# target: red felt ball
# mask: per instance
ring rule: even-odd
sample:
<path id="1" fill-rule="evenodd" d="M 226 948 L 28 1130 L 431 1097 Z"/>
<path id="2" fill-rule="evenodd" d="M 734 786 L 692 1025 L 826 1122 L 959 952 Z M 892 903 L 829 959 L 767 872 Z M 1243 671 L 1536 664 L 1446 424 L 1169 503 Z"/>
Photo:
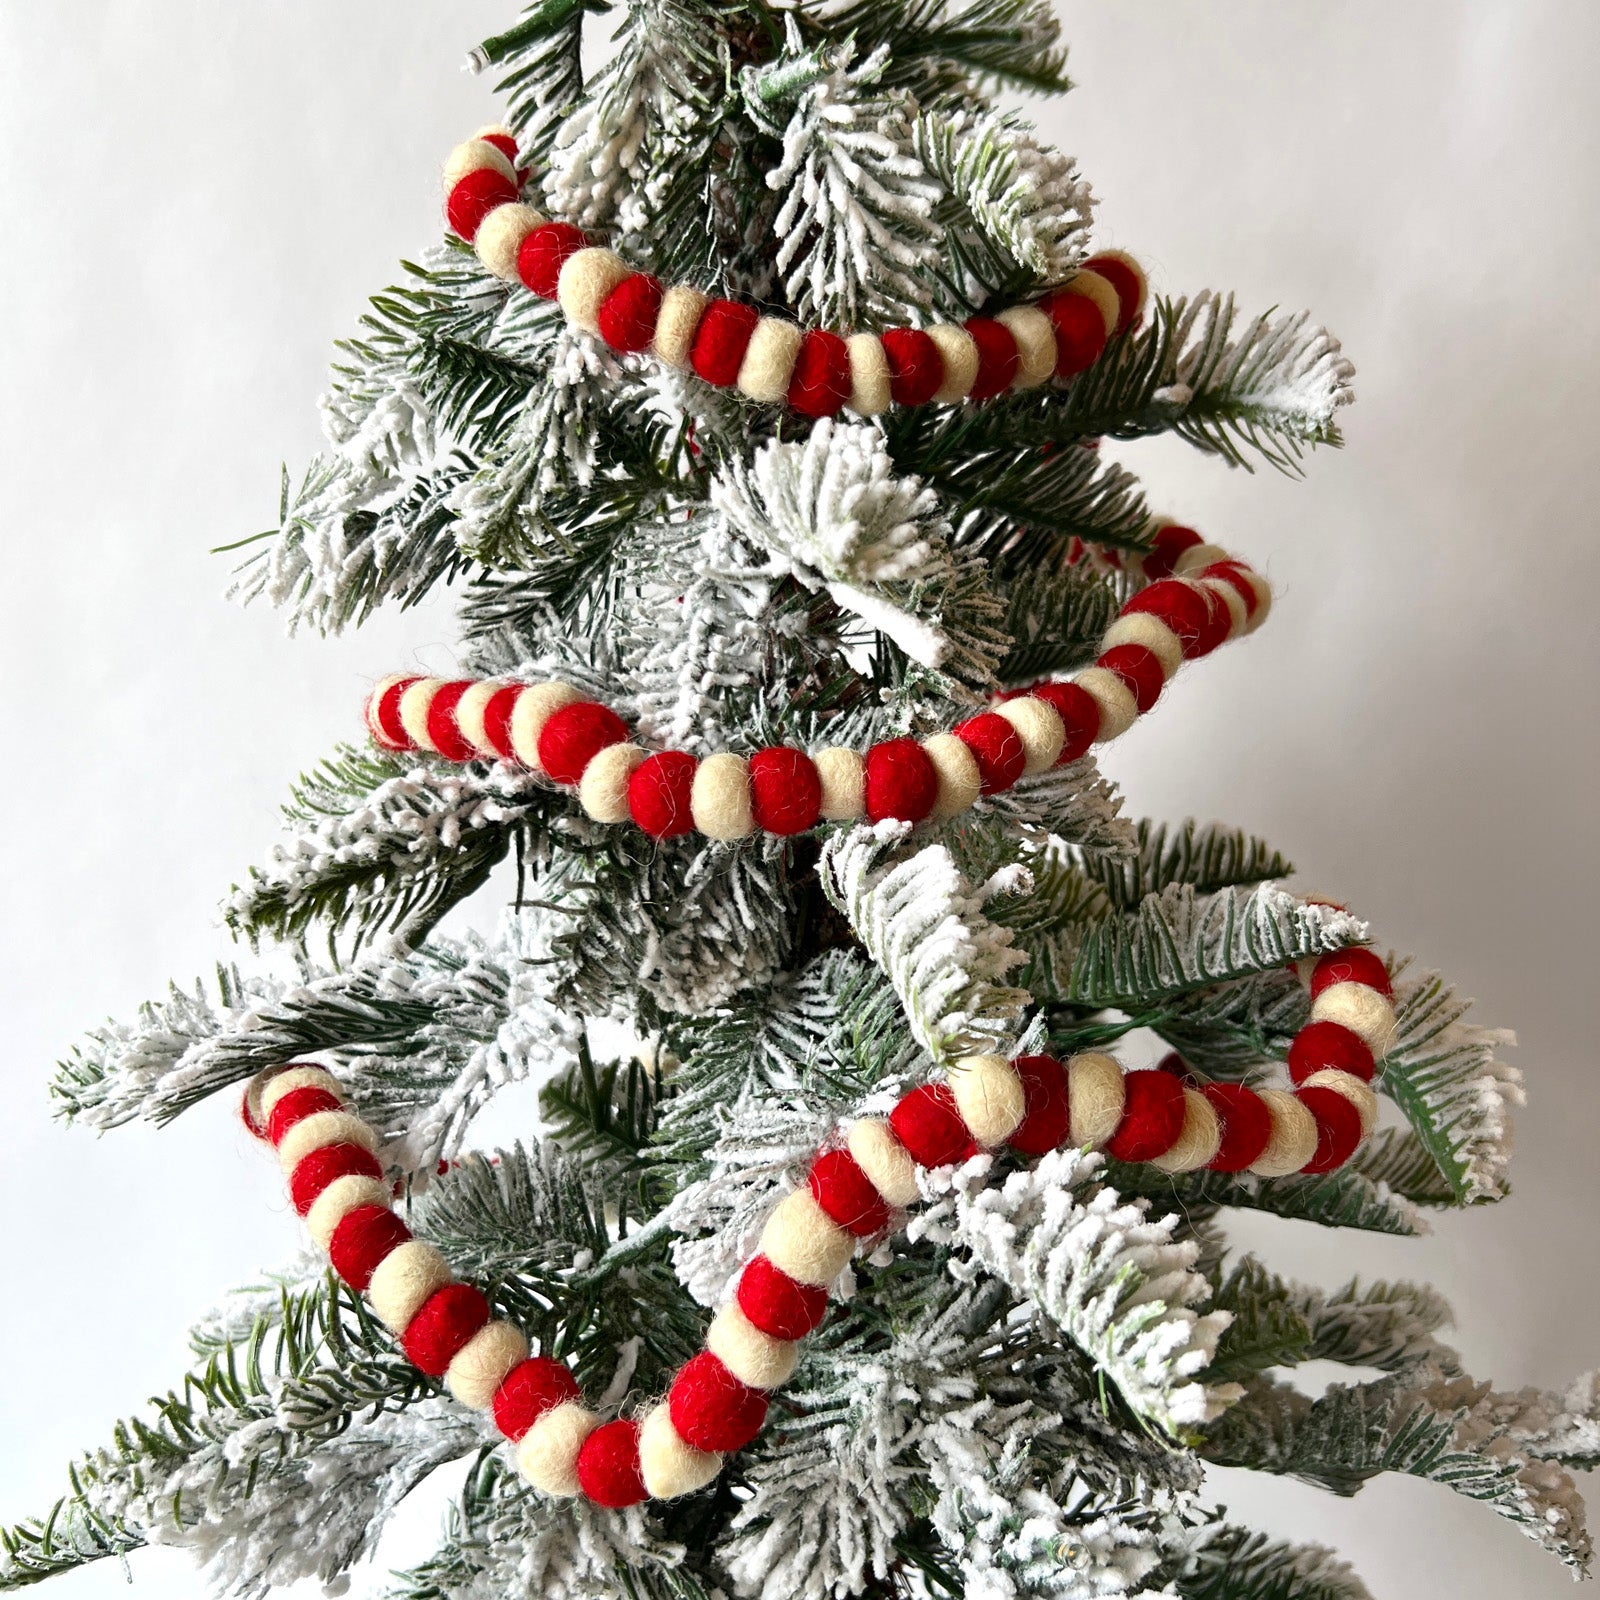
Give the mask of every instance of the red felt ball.
<path id="1" fill-rule="evenodd" d="M 450 190 L 446 207 L 447 220 L 454 231 L 468 242 L 472 241 L 481 223 L 491 210 L 518 199 L 518 186 L 497 169 L 490 167 L 472 170 L 463 175 Z"/>
<path id="2" fill-rule="evenodd" d="M 343 1103 L 338 1096 L 327 1089 L 315 1086 L 306 1086 L 289 1091 L 275 1104 L 266 1124 L 265 1136 L 274 1146 L 278 1145 L 291 1127 L 306 1117 L 325 1111 L 336 1111 L 342 1109 Z"/>
<path id="3" fill-rule="evenodd" d="M 1103 352 L 1107 341 L 1104 318 L 1097 303 L 1085 295 L 1060 292 L 1049 296 L 1039 304 L 1050 320 L 1055 333 L 1057 352 L 1056 375 L 1060 377 L 1075 376 L 1094 364 Z"/>
<path id="4" fill-rule="evenodd" d="M 515 139 L 508 134 L 498 133 L 485 133 L 478 136 L 481 141 L 490 145 L 501 152 L 514 167 L 518 157 L 518 151 Z"/>
<path id="5" fill-rule="evenodd" d="M 648 1497 L 642 1476 L 639 1451 L 639 1425 L 633 1420 L 619 1419 L 594 1429 L 581 1446 L 576 1463 L 576 1472 L 582 1492 L 593 1502 L 605 1508 L 618 1509 L 640 1503 Z"/>
<path id="6" fill-rule="evenodd" d="M 1170 1150 L 1181 1133 L 1186 1113 L 1183 1085 L 1174 1077 L 1161 1071 L 1146 1069 L 1126 1074 L 1124 1080 L 1125 1102 L 1121 1122 L 1105 1148 L 1115 1159 L 1126 1162 L 1146 1162 Z"/>
<path id="7" fill-rule="evenodd" d="M 1223 1082 L 1203 1084 L 1199 1090 L 1214 1108 L 1221 1126 L 1221 1142 L 1217 1153 L 1208 1165 L 1211 1170 L 1226 1172 L 1242 1171 L 1258 1159 L 1269 1143 L 1272 1132 L 1272 1118 L 1267 1105 L 1256 1092 L 1243 1085 Z"/>
<path id="8" fill-rule="evenodd" d="M 1376 1071 L 1376 1063 L 1371 1049 L 1359 1035 L 1341 1024 L 1329 1021 L 1313 1021 L 1301 1029 L 1289 1046 L 1287 1062 L 1291 1078 L 1297 1084 L 1317 1071 L 1333 1070 L 1346 1072 L 1370 1082 Z"/>
<path id="9" fill-rule="evenodd" d="M 716 1354 L 705 1350 L 680 1367 L 668 1394 L 669 1416 L 678 1435 L 693 1448 L 710 1453 L 736 1452 L 753 1440 L 763 1425 L 768 1405 L 766 1394 L 739 1381 Z"/>
<path id="10" fill-rule="evenodd" d="M 1155 535 L 1151 551 L 1145 555 L 1142 567 L 1150 579 L 1161 579 L 1172 576 L 1177 561 L 1186 550 L 1204 542 L 1200 534 L 1192 528 L 1170 523 L 1159 529 Z"/>
<path id="11" fill-rule="evenodd" d="M 1124 333 L 1133 323 L 1139 312 L 1143 289 L 1140 277 L 1128 264 L 1114 257 L 1098 255 L 1084 262 L 1084 270 L 1092 271 L 1111 284 L 1117 295 L 1119 306 L 1119 313 L 1115 332 Z"/>
<path id="12" fill-rule="evenodd" d="M 579 701 L 561 707 L 548 718 L 540 732 L 537 746 L 540 763 L 549 777 L 558 784 L 577 785 L 589 763 L 601 750 L 626 741 L 629 730 L 619 717 L 607 707 L 594 702 Z"/>
<path id="13" fill-rule="evenodd" d="M 853 1157 L 846 1150 L 836 1149 L 821 1153 L 812 1164 L 808 1180 L 813 1197 L 824 1212 L 841 1227 L 858 1237 L 866 1238 L 883 1230 L 889 1219 L 888 1206 Z"/>
<path id="14" fill-rule="evenodd" d="M 900 328 L 887 331 L 880 336 L 890 373 L 891 397 L 897 405 L 913 406 L 927 403 L 942 385 L 944 380 L 943 362 L 937 346 L 928 334 L 921 330 Z"/>
<path id="15" fill-rule="evenodd" d="M 490 1319 L 490 1306 L 481 1291 L 467 1283 L 449 1283 L 435 1291 L 419 1308 L 406 1328 L 401 1341 L 407 1358 L 421 1371 L 432 1377 L 442 1377 L 453 1358 Z"/>
<path id="16" fill-rule="evenodd" d="M 646 349 L 653 339 L 664 291 L 659 280 L 649 274 L 635 273 L 624 279 L 603 300 L 597 312 L 597 321 L 600 335 L 612 349 L 625 353 L 635 353 Z"/>
<path id="17" fill-rule="evenodd" d="M 440 686 L 429 701 L 426 720 L 428 738 L 445 758 L 454 761 L 469 761 L 477 756 L 476 748 L 461 734 L 456 718 L 456 708 L 461 698 L 472 685 L 471 680 L 453 680 Z"/>
<path id="18" fill-rule="evenodd" d="M 977 1147 L 960 1115 L 952 1092 L 945 1084 L 925 1084 L 904 1095 L 891 1112 L 888 1120 L 894 1135 L 918 1164 L 927 1167 L 936 1167 L 965 1161 L 976 1153 Z"/>
<path id="19" fill-rule="evenodd" d="M 1201 591 L 1207 603 L 1207 620 L 1201 636 L 1192 653 L 1195 659 L 1209 654 L 1227 640 L 1233 628 L 1233 614 L 1224 599 L 1211 589 Z"/>
<path id="20" fill-rule="evenodd" d="M 1138 712 L 1143 715 L 1154 706 L 1165 684 L 1165 675 L 1159 658 L 1146 646 L 1124 643 L 1102 653 L 1095 663 L 1119 678 L 1133 694 Z"/>
<path id="21" fill-rule="evenodd" d="M 1024 1117 L 1007 1141 L 1014 1149 L 1028 1155 L 1042 1155 L 1060 1146 L 1068 1136 L 1070 1121 L 1067 1072 L 1062 1063 L 1047 1055 L 1028 1055 L 1013 1059 L 1012 1065 L 1022 1083 L 1024 1094 Z"/>
<path id="22" fill-rule="evenodd" d="M 1155 1070 L 1167 1073 L 1190 1085 L 1198 1085 L 1198 1079 L 1192 1069 L 1178 1051 L 1169 1051 L 1157 1062 Z"/>
<path id="23" fill-rule="evenodd" d="M 748 345 L 759 319 L 759 314 L 753 307 L 724 299 L 715 299 L 707 305 L 696 328 L 690 355 L 692 368 L 703 380 L 717 386 L 726 387 L 735 384 Z"/>
<path id="24" fill-rule="evenodd" d="M 1307 1174 L 1318 1175 L 1333 1171 L 1345 1164 L 1361 1142 L 1362 1128 L 1360 1113 L 1350 1100 L 1333 1089 L 1320 1085 L 1298 1089 L 1298 1097 L 1315 1118 L 1318 1132 L 1317 1152 L 1299 1171 Z"/>
<path id="25" fill-rule="evenodd" d="M 789 406 L 802 415 L 812 418 L 832 417 L 850 400 L 851 380 L 848 346 L 842 337 L 826 329 L 807 329 L 801 341 L 786 398 Z"/>
<path id="26" fill-rule="evenodd" d="M 659 839 L 678 837 L 693 830 L 691 803 L 692 785 L 698 762 L 694 756 L 682 751 L 665 751 L 648 756 L 630 775 L 628 786 L 629 812 L 636 824 L 650 836 Z"/>
<path id="27" fill-rule="evenodd" d="M 921 821 L 931 814 L 938 794 L 938 776 L 930 758 L 917 741 L 909 738 L 899 738 L 874 745 L 867 751 L 864 762 L 865 804 L 868 818 L 874 823 L 889 818 L 912 822 Z"/>
<path id="28" fill-rule="evenodd" d="M 740 1276 L 735 1296 L 740 1309 L 754 1327 L 774 1338 L 792 1342 L 802 1338 L 818 1326 L 826 1313 L 827 1289 L 799 1283 L 779 1269 L 765 1255 L 756 1255 L 746 1266 Z"/>
<path id="29" fill-rule="evenodd" d="M 290 1194 L 295 1210 L 303 1217 L 327 1186 L 338 1178 L 347 1175 L 357 1175 L 380 1179 L 383 1174 L 382 1166 L 374 1155 L 363 1147 L 352 1143 L 338 1143 L 309 1152 L 295 1166 L 290 1178 Z"/>
<path id="30" fill-rule="evenodd" d="M 1026 751 L 1014 726 L 1005 718 L 995 713 L 983 713 L 958 724 L 952 732 L 971 750 L 979 771 L 981 792 L 986 795 L 1004 791 L 1012 787 L 1022 775 L 1026 759 Z"/>
<path id="31" fill-rule="evenodd" d="M 497 1389 L 492 1402 L 496 1425 L 504 1436 L 513 1441 L 522 1439 L 539 1417 L 559 1405 L 580 1399 L 580 1390 L 571 1372 L 559 1361 L 541 1356 L 526 1358 L 510 1370 Z"/>
<path id="32" fill-rule="evenodd" d="M 515 760 L 510 733 L 511 717 L 516 704 L 523 691 L 523 685 L 510 684 L 495 690 L 485 704 L 482 717 L 484 737 L 492 749 L 504 760 Z"/>
<path id="33" fill-rule="evenodd" d="M 973 401 L 986 400 L 1007 391 L 1014 381 L 1019 363 L 1019 354 L 1014 336 L 1004 324 L 994 319 L 974 317 L 963 325 L 976 344 L 979 362 L 978 372 L 968 396 Z"/>
<path id="34" fill-rule="evenodd" d="M 1098 704 L 1088 692 L 1075 683 L 1066 682 L 1039 683 L 1026 690 L 1028 694 L 1049 704 L 1057 713 L 1063 725 L 1065 736 L 1061 754 L 1055 764 L 1063 765 L 1084 755 L 1099 734 L 1100 710 Z"/>
<path id="35" fill-rule="evenodd" d="M 396 680 L 369 702 L 369 728 L 373 733 L 375 741 L 385 748 L 397 752 L 409 751 L 416 748 L 400 718 L 400 700 L 405 691 L 418 680 L 414 676 Z"/>
<path id="36" fill-rule="evenodd" d="M 1247 569 L 1240 563 L 1232 561 L 1214 563 L 1202 570 L 1201 577 L 1218 579 L 1227 582 L 1240 596 L 1244 603 L 1247 617 L 1253 617 L 1259 605 L 1259 597 L 1247 574 Z"/>
<path id="37" fill-rule="evenodd" d="M 756 752 L 749 758 L 748 767 L 752 813 L 756 826 L 769 834 L 789 836 L 811 829 L 820 818 L 821 782 L 816 766 L 805 752 L 789 747 L 769 747 Z"/>
<path id="38" fill-rule="evenodd" d="M 406 1224 L 387 1207 L 369 1204 L 347 1213 L 335 1228 L 329 1243 L 330 1262 L 338 1276 L 352 1288 L 361 1291 L 366 1289 L 377 1266 L 397 1247 L 413 1237 Z"/>
<path id="39" fill-rule="evenodd" d="M 1386 997 L 1392 997 L 1392 987 L 1388 971 L 1381 958 L 1368 947 L 1353 946 L 1320 957 L 1314 965 L 1310 982 L 1310 994 L 1314 998 L 1333 985 L 1348 982 L 1358 983 L 1375 990 Z"/>
<path id="40" fill-rule="evenodd" d="M 1171 578 L 1164 578 L 1151 583 L 1132 597 L 1122 607 L 1122 615 L 1141 613 L 1153 616 L 1176 635 L 1185 657 L 1197 656 L 1208 627 L 1210 610 L 1206 594 L 1191 584 Z"/>
<path id="41" fill-rule="evenodd" d="M 545 299 L 556 299 L 561 268 L 569 257 L 588 246 L 588 240 L 580 230 L 570 224 L 558 221 L 545 223 L 531 230 L 523 239 L 518 251 L 517 270 L 520 280 L 533 293 Z"/>

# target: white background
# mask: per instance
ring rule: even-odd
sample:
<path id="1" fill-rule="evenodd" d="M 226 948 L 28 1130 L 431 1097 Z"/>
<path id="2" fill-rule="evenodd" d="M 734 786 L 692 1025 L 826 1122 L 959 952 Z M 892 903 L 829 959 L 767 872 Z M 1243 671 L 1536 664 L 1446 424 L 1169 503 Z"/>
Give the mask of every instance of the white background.
<path id="1" fill-rule="evenodd" d="M 1517 1028 L 1532 1101 L 1520 1121 L 1515 1198 L 1412 1242 L 1268 1230 L 1274 1263 L 1332 1283 L 1344 1274 L 1423 1276 L 1451 1296 L 1468 1365 L 1506 1385 L 1557 1385 L 1600 1360 L 1595 1219 L 1594 923 L 1595 383 L 1600 124 L 1592 108 L 1600 13 L 1591 3 L 1146 3 L 1073 7 L 1066 20 L 1080 92 L 1044 113 L 1046 131 L 1078 155 L 1103 199 L 1100 235 L 1149 261 L 1160 290 L 1232 286 L 1248 308 L 1307 305 L 1342 335 L 1360 370 L 1345 452 L 1320 454 L 1305 483 L 1241 474 L 1164 443 L 1129 451 L 1160 503 L 1268 569 L 1280 596 L 1269 628 L 1192 671 L 1109 762 L 1138 812 L 1224 817 L 1265 834 L 1295 857 L 1312 884 L 1350 899 L 1384 942 L 1415 950 L 1479 997 L 1481 1019 Z M 65 1460 L 181 1371 L 183 1329 L 219 1290 L 287 1254 L 296 1234 L 275 1178 L 217 1102 L 160 1133 L 129 1128 L 102 1142 L 50 1122 L 44 1088 L 53 1062 L 81 1030 L 232 954 L 214 916 L 220 894 L 265 850 L 287 780 L 352 729 L 365 682 L 408 661 L 447 665 L 450 625 L 441 609 L 385 618 L 344 641 L 286 640 L 274 615 L 221 601 L 228 561 L 206 551 L 272 523 L 280 459 L 298 467 L 318 443 L 313 405 L 332 346 L 403 255 L 438 233 L 436 166 L 451 144 L 494 112 L 489 85 L 458 70 L 467 46 L 508 19 L 508 0 L 203 3 L 193 0 L 6 0 L 0 11 L 0 472 L 6 561 L 0 594 L 5 816 L 0 1115 L 11 1153 L 0 1172 L 8 1277 L 0 1335 L 0 1520 L 41 1510 L 61 1487 Z M 1557 1596 L 1568 1580 L 1510 1527 L 1432 1485 L 1381 1479 L 1352 1502 L 1230 1474 L 1218 1492 L 1265 1524 L 1341 1546 L 1379 1595 Z M 202 1593 L 184 1558 L 160 1551 L 133 1560 L 145 1593 Z M 109 1566 L 58 1584 L 64 1598 L 125 1592 Z M 395 1542 L 395 1561 L 429 1547 L 435 1502 Z"/>

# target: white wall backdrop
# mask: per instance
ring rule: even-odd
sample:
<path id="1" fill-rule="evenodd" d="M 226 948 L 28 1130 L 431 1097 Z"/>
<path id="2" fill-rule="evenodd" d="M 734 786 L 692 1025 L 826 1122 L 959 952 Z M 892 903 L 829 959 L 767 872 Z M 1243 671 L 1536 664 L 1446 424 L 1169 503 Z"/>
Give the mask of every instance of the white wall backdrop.
<path id="1" fill-rule="evenodd" d="M 1347 451 L 1314 459 L 1305 483 L 1232 472 L 1163 443 L 1129 450 L 1161 502 L 1267 568 L 1280 594 L 1270 627 L 1193 672 L 1117 750 L 1112 767 L 1141 813 L 1224 817 L 1265 834 L 1372 920 L 1377 936 L 1444 968 L 1520 1038 L 1532 1102 L 1520 1121 L 1516 1196 L 1414 1243 L 1265 1228 L 1258 1239 L 1275 1260 L 1313 1278 L 1415 1274 L 1448 1292 L 1469 1366 L 1502 1382 L 1556 1385 L 1600 1360 L 1600 1282 L 1593 1268 L 1600 1096 L 1592 1024 L 1596 867 L 1595 391 L 1600 130 L 1589 77 L 1600 54 L 1600 11 L 1587 0 L 1356 0 L 1337 6 L 1250 0 L 1151 0 L 1066 8 L 1078 92 L 1044 118 L 1097 183 L 1104 240 L 1137 250 L 1164 289 L 1232 286 L 1247 306 L 1308 305 L 1342 335 L 1360 370 Z M 388 617 L 346 640 L 285 639 L 274 616 L 221 601 L 228 560 L 206 552 L 272 522 L 279 460 L 298 465 L 316 445 L 315 398 L 331 348 L 396 260 L 437 231 L 436 163 L 453 141 L 494 111 L 488 85 L 458 70 L 465 48 L 508 18 L 509 0 L 2 1 L 0 11 L 0 452 L 4 793 L 0 1193 L 9 1277 L 0 1329 L 0 1521 L 44 1508 L 68 1458 L 181 1372 L 183 1328 L 220 1290 L 288 1253 L 296 1231 L 272 1174 L 217 1102 L 159 1134 L 131 1128 L 101 1143 L 49 1120 L 49 1067 L 82 1029 L 232 955 L 214 914 L 220 894 L 267 845 L 287 780 L 350 730 L 366 679 L 405 661 L 448 662 L 449 622 L 438 609 Z M 1430 1486 L 1381 1479 L 1353 1501 L 1224 1474 L 1218 1494 L 1267 1525 L 1341 1546 L 1381 1598 L 1435 1591 L 1471 1600 L 1565 1594 L 1563 1572 L 1490 1515 Z M 202 1594 L 185 1558 L 157 1551 L 132 1560 L 144 1593 Z M 395 1532 L 393 1563 L 422 1554 L 438 1512 L 435 1494 Z M 109 1566 L 60 1582 L 62 1600 L 126 1592 Z"/>

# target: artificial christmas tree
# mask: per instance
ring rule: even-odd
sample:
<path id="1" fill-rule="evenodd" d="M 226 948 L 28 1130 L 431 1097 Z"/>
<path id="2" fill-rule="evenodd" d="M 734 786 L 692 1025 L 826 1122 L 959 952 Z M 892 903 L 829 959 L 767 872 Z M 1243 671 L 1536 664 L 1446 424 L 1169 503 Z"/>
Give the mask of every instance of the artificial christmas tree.
<path id="1" fill-rule="evenodd" d="M 1204 1492 L 1206 1461 L 1292 1473 L 1346 1493 L 1382 1471 L 1413 1471 L 1484 1499 L 1579 1567 L 1588 1553 L 1565 1464 L 1598 1454 L 1590 1396 L 1498 1395 L 1468 1380 L 1440 1343 L 1438 1299 L 1402 1284 L 1312 1292 L 1227 1251 L 1230 1207 L 1405 1234 L 1424 1208 L 1499 1197 L 1513 1079 L 1442 983 L 1372 954 L 1349 912 L 1278 886 L 1289 865 L 1267 845 L 1224 829 L 1130 825 L 1086 753 L 1152 708 L 1171 674 L 1264 620 L 1268 593 L 1250 568 L 1151 512 L 1096 440 L 1171 430 L 1220 455 L 1285 462 L 1332 433 L 1350 374 L 1334 342 L 1301 318 L 1240 323 L 1226 300 L 1148 303 L 1134 262 L 1090 250 L 1085 185 L 982 90 L 1064 87 L 1050 16 L 1033 6 L 636 6 L 609 68 L 581 82 L 583 8 L 562 0 L 482 49 L 509 74 L 510 118 L 451 155 L 444 202 L 454 236 L 381 300 L 335 374 L 328 456 L 313 465 L 241 585 L 329 628 L 456 578 L 466 587 L 461 677 L 384 680 L 367 703 L 371 746 L 341 752 L 297 792 L 290 840 L 227 904 L 234 929 L 298 953 L 297 981 L 237 976 L 95 1036 L 60 1072 L 63 1109 L 94 1126 L 166 1116 L 243 1083 L 246 1123 L 274 1147 L 317 1251 L 195 1330 L 201 1368 L 167 1405 L 78 1466 L 68 1501 L 7 1541 L 12 1584 L 157 1539 L 191 1544 L 239 1591 L 345 1571 L 408 1490 L 444 1462 L 474 1462 L 444 1549 L 399 1594 L 1360 1594 L 1345 1568 L 1229 1526 Z M 466 1154 L 471 1119 L 502 1085 L 542 1084 L 542 1137 L 488 1160 Z M 438 930 L 506 862 L 516 897 L 490 939 Z M 1310 1399 L 1274 1373 L 1316 1357 L 1385 1373 Z"/>

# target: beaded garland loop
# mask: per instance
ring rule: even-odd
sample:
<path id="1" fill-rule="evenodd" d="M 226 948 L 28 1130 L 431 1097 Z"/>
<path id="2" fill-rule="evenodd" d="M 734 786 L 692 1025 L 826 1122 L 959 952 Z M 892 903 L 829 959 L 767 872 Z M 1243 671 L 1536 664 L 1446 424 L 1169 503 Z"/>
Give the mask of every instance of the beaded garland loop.
<path id="1" fill-rule="evenodd" d="M 363 1293 L 412 1363 L 469 1406 L 490 1411 L 529 1483 L 552 1496 L 580 1495 L 611 1509 L 694 1492 L 716 1477 L 726 1456 L 748 1445 L 764 1425 L 770 1393 L 788 1381 L 802 1340 L 824 1319 L 829 1289 L 859 1247 L 895 1231 L 919 1198 L 918 1173 L 1003 1147 L 1034 1157 L 1063 1146 L 1102 1148 L 1115 1159 L 1178 1174 L 1206 1169 L 1271 1177 L 1330 1172 L 1348 1160 L 1377 1117 L 1370 1080 L 1394 1030 L 1387 971 L 1373 952 L 1354 946 L 1304 964 L 1313 1009 L 1288 1053 L 1293 1090 L 1189 1081 L 1163 1068 L 1124 1072 L 1114 1057 L 1093 1051 L 1072 1057 L 977 1055 L 956 1062 L 946 1081 L 925 1083 L 904 1094 L 886 1118 L 858 1117 L 810 1161 L 803 1181 L 778 1203 L 699 1352 L 677 1371 L 664 1397 L 639 1415 L 605 1419 L 586 1406 L 569 1368 L 545 1355 L 532 1356 L 522 1331 L 495 1316 L 481 1290 L 454 1278 L 441 1255 L 396 1217 L 375 1130 L 354 1113 L 338 1080 L 322 1066 L 300 1062 L 257 1076 L 245 1093 L 241 1116 L 252 1132 L 275 1147 L 296 1210 L 342 1280 Z"/>
<path id="2" fill-rule="evenodd" d="M 646 354 L 715 386 L 734 389 L 755 403 L 783 404 L 809 418 L 831 416 L 846 408 L 865 417 L 899 406 L 980 401 L 1084 373 L 1099 359 L 1110 339 L 1134 326 L 1143 310 L 1147 281 L 1136 261 L 1120 251 L 1093 256 L 1069 281 L 1038 300 L 956 323 L 851 333 L 810 326 L 684 285 L 665 286 L 566 222 L 550 219 L 520 199 L 527 174 L 517 171 L 517 141 L 507 128 L 491 125 L 452 151 L 444 170 L 447 221 L 493 275 L 558 303 L 567 320 L 623 354 Z"/>
<path id="3" fill-rule="evenodd" d="M 366 701 L 365 720 L 374 742 L 391 752 L 423 751 L 457 761 L 510 761 L 575 790 L 588 817 L 608 825 L 631 821 L 655 839 L 695 832 L 716 840 L 738 840 L 759 831 L 786 837 L 832 821 L 897 819 L 913 823 L 955 817 L 979 800 L 1119 736 L 1153 705 L 1180 665 L 1260 626 L 1271 603 L 1265 580 L 1191 529 L 1173 525 L 1160 528 L 1141 568 L 1149 582 L 1129 599 L 1104 637 L 1097 661 L 1070 681 L 1039 683 L 931 738 L 892 738 L 862 752 L 835 746 L 812 755 L 791 747 L 770 747 L 745 757 L 722 751 L 701 759 L 681 750 L 645 751 L 616 713 L 561 682 L 532 684 L 395 675 L 378 682 Z"/>

